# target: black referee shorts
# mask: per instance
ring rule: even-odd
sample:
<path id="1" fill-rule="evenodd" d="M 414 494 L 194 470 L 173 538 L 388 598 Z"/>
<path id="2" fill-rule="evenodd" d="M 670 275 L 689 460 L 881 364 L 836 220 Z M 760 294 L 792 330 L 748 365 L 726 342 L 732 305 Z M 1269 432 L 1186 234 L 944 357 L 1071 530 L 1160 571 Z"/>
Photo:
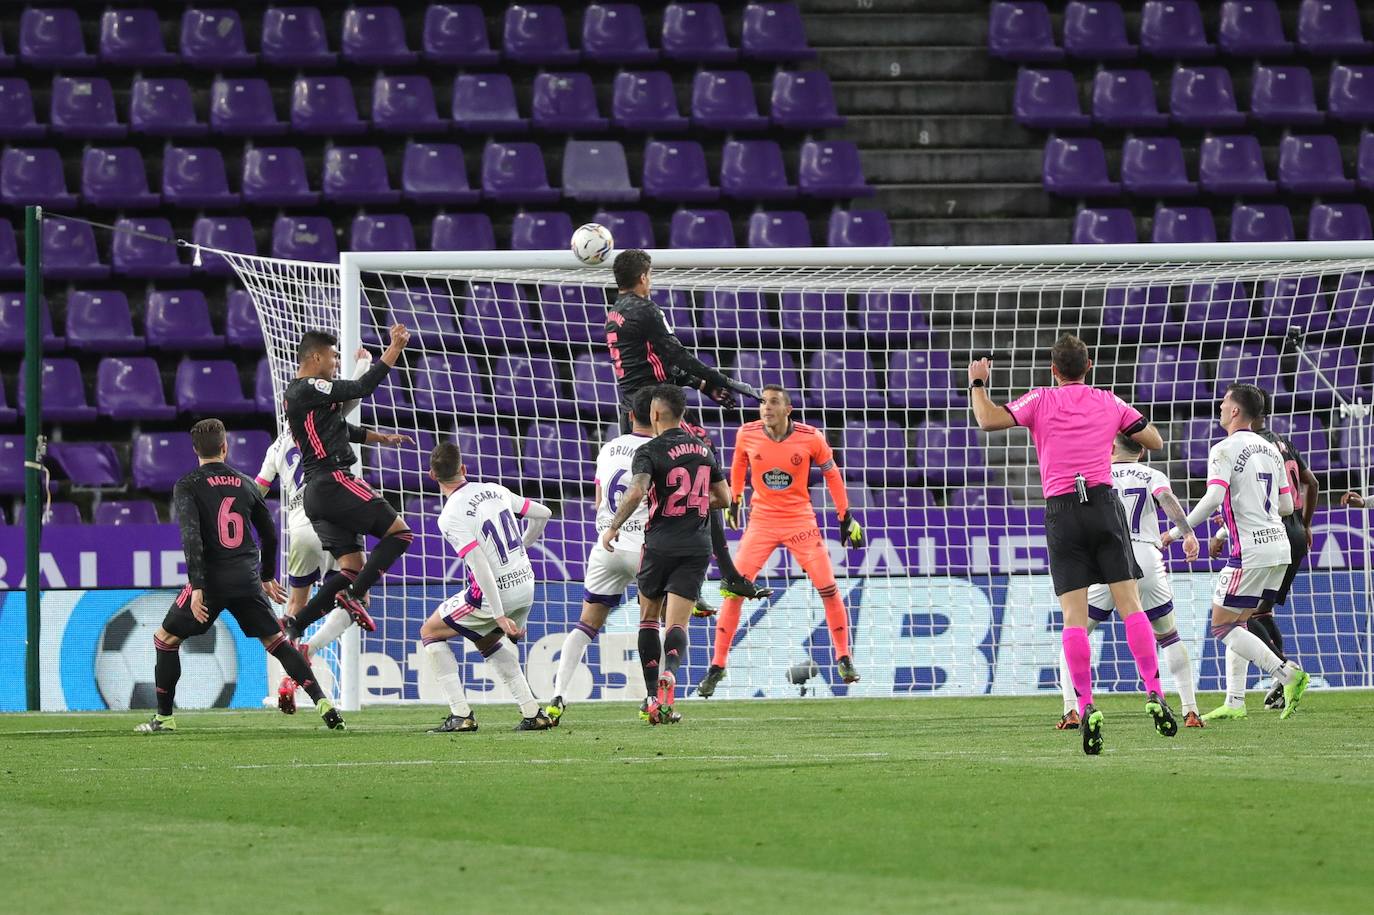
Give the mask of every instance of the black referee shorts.
<path id="1" fill-rule="evenodd" d="M 323 546 L 335 559 L 364 549 L 364 534 L 381 539 L 399 516 L 388 502 L 376 494 L 366 482 L 351 475 L 338 472 L 332 475 L 311 480 L 304 489 L 303 508 Z"/>
<path id="2" fill-rule="evenodd" d="M 1124 507 L 1111 486 L 1099 485 L 1087 488 L 1088 502 L 1080 502 L 1076 492 L 1047 499 L 1046 532 L 1051 573 L 1056 596 L 1099 583 L 1113 583 L 1141 578 L 1142 573 L 1134 557 Z"/>
<path id="3" fill-rule="evenodd" d="M 1285 528 L 1290 544 L 1291 561 L 1274 601 L 1274 605 L 1285 605 L 1292 586 L 1305 558 L 1308 553 L 1305 530 L 1298 524 L 1291 524 L 1285 523 Z"/>
<path id="4" fill-rule="evenodd" d="M 696 602 L 700 597 L 702 584 L 705 578 L 711 557 L 709 552 L 696 556 L 682 556 L 661 554 L 645 547 L 642 552 L 637 581 L 640 594 L 651 600 L 657 600 L 667 592 Z"/>
<path id="5" fill-rule="evenodd" d="M 203 623 L 195 619 L 191 609 L 191 587 L 188 583 L 179 593 L 162 622 L 162 628 L 167 632 L 184 640 L 209 631 L 222 611 L 227 610 L 235 619 L 246 636 L 262 639 L 281 633 L 281 626 L 266 596 L 260 589 L 238 595 L 219 597 L 207 591 L 204 595 L 204 603 L 210 618 Z"/>

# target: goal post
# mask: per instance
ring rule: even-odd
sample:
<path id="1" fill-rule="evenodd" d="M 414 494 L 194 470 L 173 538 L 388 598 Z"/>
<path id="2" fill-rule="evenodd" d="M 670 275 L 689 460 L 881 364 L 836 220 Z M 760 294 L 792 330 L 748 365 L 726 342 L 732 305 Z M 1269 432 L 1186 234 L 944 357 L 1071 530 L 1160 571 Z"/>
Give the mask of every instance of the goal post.
<path id="1" fill-rule="evenodd" d="M 824 430 L 869 541 L 861 551 L 842 548 L 825 485 L 812 479 L 818 516 L 850 615 L 854 659 L 864 679 L 848 688 L 835 675 L 820 599 L 799 568 L 780 550 L 760 574 L 778 592 L 767 602 L 746 604 L 720 697 L 811 695 L 1057 694 L 1058 610 L 1048 579 L 1038 472 L 1025 430 L 983 434 L 972 425 L 963 367 L 976 355 L 994 358 L 993 396 L 999 403 L 1050 381 L 1046 349 L 1060 332 L 1079 333 L 1093 352 L 1092 382 L 1115 391 L 1161 427 L 1167 445 L 1150 457 L 1188 507 L 1204 492 L 1206 451 L 1223 434 L 1214 420 L 1220 393 L 1230 381 L 1254 381 L 1275 394 L 1273 423 L 1303 451 L 1321 484 L 1312 552 L 1279 622 L 1292 655 L 1328 687 L 1374 686 L 1369 516 L 1335 504 L 1346 487 L 1369 494 L 1371 392 L 1374 388 L 1374 242 L 653 251 L 652 296 L 687 347 L 734 378 L 788 387 L 798 419 Z M 610 266 L 584 267 L 567 251 L 346 253 L 337 265 L 306 264 L 225 253 L 259 307 L 277 401 L 294 371 L 294 342 L 308 328 L 335 330 L 347 374 L 358 346 L 378 347 L 393 319 L 412 327 L 411 347 L 356 420 L 413 436 L 412 446 L 362 448 L 359 472 L 399 509 L 417 535 L 412 548 L 373 590 L 375 635 L 349 630 L 338 659 L 343 705 L 439 700 L 419 660 L 418 625 L 442 598 L 463 586 L 463 566 L 435 529 L 438 490 L 426 476 L 428 451 L 439 440 L 457 440 L 469 472 L 550 504 L 556 515 L 531 553 L 539 585 L 523 654 L 536 695 L 550 696 L 557 650 L 581 610 L 583 561 L 594 536 L 593 457 L 619 421 L 602 323 L 615 293 Z M 622 607 L 589 649 L 569 700 L 638 698 L 643 689 L 634 655 L 635 609 Z M 1176 548 L 1170 555 L 1180 630 L 1202 689 L 1218 688 L 1225 671 L 1206 626 L 1216 562 L 1184 563 Z M 1139 689 L 1121 626 L 1113 621 L 1093 637 L 1097 681 L 1107 690 Z M 728 475 L 737 427 L 758 415 L 751 403 L 729 411 L 691 393 L 689 412 L 711 433 Z M 477 702 L 505 699 L 479 655 L 456 643 L 469 695 Z M 684 678 L 689 696 L 709 663 L 715 626 L 693 621 Z"/>

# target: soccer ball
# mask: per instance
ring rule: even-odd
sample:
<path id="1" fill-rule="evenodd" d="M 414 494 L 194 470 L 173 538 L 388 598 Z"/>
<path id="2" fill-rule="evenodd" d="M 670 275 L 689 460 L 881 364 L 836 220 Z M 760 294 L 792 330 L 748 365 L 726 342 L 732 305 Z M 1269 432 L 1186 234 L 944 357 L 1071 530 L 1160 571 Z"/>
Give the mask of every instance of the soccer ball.
<path id="1" fill-rule="evenodd" d="M 613 250 L 614 242 L 610 231 L 602 225 L 590 223 L 583 225 L 576 230 L 571 241 L 571 251 L 582 263 L 593 266 L 603 263 Z"/>
<path id="2" fill-rule="evenodd" d="M 155 650 L 152 639 L 170 604 L 169 594 L 158 592 L 140 596 L 119 609 L 106 624 L 96 649 L 95 674 L 97 687 L 108 708 L 118 710 L 156 708 L 156 696 L 154 680 Z M 180 649 L 182 672 L 176 694 L 176 705 L 182 708 L 227 707 L 237 687 L 237 652 L 233 637 L 223 625 L 217 623 L 207 633 L 184 641 Z"/>

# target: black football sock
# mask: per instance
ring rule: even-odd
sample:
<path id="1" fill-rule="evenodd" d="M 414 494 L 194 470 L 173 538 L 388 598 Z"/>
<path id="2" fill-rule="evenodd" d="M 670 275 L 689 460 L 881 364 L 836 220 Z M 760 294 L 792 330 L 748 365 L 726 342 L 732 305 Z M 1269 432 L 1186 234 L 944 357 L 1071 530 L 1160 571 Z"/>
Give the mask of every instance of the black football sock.
<path id="1" fill-rule="evenodd" d="M 686 654 L 688 645 L 688 637 L 686 627 L 675 625 L 668 628 L 663 640 L 664 668 L 675 675 Z"/>
<path id="2" fill-rule="evenodd" d="M 1284 654 L 1284 641 L 1272 612 L 1272 606 L 1265 610 L 1262 605 L 1262 610 L 1250 618 L 1250 623 L 1258 623 L 1265 633 L 1261 637 L 1281 660 L 1287 660 Z"/>
<path id="3" fill-rule="evenodd" d="M 323 697 L 323 693 L 315 679 L 309 665 L 298 651 L 284 635 L 280 635 L 269 645 L 268 650 L 280 663 L 286 674 L 301 688 L 305 690 L 313 702 L 317 702 Z"/>
<path id="4" fill-rule="evenodd" d="M 1272 621 L 1272 617 L 1262 616 L 1257 618 L 1253 616 L 1247 620 L 1246 628 L 1259 639 L 1282 661 L 1286 661 L 1281 649 L 1274 641 L 1271 633 L 1266 623 Z"/>
<path id="5" fill-rule="evenodd" d="M 723 510 L 717 509 L 709 514 L 711 539 L 714 554 L 722 578 L 733 577 L 739 577 L 739 573 L 734 563 L 725 538 L 725 528 L 723 516 Z"/>
<path id="6" fill-rule="evenodd" d="M 164 642 L 155 635 L 153 639 L 156 651 L 154 679 L 158 712 L 160 716 L 169 717 L 173 715 L 175 690 L 181 674 L 179 643 L 172 645 Z"/>
<path id="7" fill-rule="evenodd" d="M 350 589 L 354 597 L 361 599 L 383 574 L 411 546 L 414 534 L 408 530 L 395 534 L 388 535 L 380 540 L 369 556 Z"/>
<path id="8" fill-rule="evenodd" d="M 662 647 L 660 635 L 660 624 L 656 621 L 641 621 L 638 638 L 638 647 L 645 685 L 648 695 L 652 697 L 656 694 L 658 682 L 660 658 Z"/>
<path id="9" fill-rule="evenodd" d="M 334 607 L 336 595 L 353 581 L 357 574 L 349 570 L 339 570 L 338 574 L 327 576 L 315 593 L 294 618 L 288 621 L 288 635 L 297 638 L 304 633 L 309 626 L 323 617 Z"/>

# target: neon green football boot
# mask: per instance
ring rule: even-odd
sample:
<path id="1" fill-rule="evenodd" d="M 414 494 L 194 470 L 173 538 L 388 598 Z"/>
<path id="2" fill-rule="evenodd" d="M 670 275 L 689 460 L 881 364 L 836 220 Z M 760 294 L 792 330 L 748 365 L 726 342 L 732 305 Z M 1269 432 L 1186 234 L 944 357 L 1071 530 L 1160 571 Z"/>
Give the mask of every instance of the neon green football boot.
<path id="1" fill-rule="evenodd" d="M 1224 704 L 1200 716 L 1203 721 L 1236 720 L 1245 719 L 1247 716 L 1247 710 L 1245 706 L 1235 707 Z"/>
<path id="2" fill-rule="evenodd" d="M 1284 707 L 1280 714 L 1280 720 L 1287 720 L 1296 711 L 1298 703 L 1307 690 L 1311 675 L 1297 668 L 1293 681 L 1284 685 Z"/>

